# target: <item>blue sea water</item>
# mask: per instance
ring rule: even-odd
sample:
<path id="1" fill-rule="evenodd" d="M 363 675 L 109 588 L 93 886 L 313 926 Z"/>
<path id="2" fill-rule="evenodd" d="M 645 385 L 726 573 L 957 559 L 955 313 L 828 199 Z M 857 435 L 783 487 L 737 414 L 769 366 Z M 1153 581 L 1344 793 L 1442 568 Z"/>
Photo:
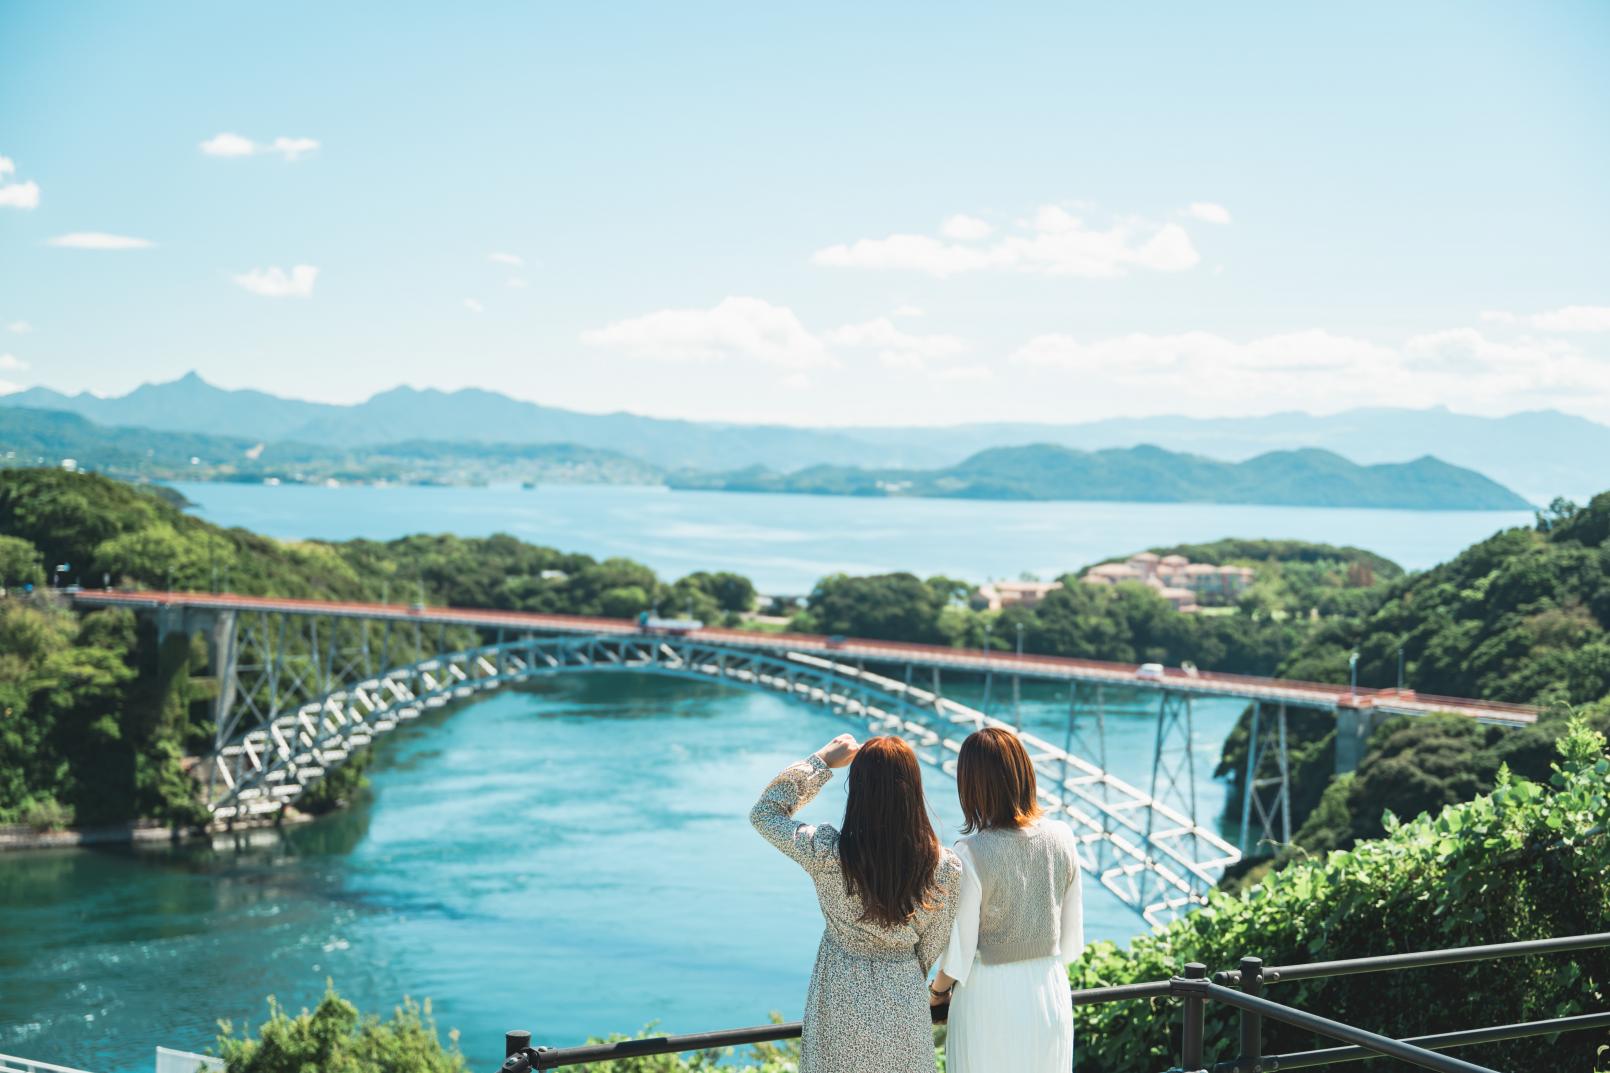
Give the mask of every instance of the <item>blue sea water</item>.
<path id="1" fill-rule="evenodd" d="M 798 1015 L 820 926 L 808 882 L 749 829 L 745 814 L 769 776 L 846 728 L 834 715 L 729 686 L 627 676 L 559 679 L 424 718 L 380 742 L 369 795 L 354 808 L 306 826 L 182 847 L 22 853 L 0 857 L 0 1051 L 107 1073 L 150 1070 L 155 1045 L 205 1050 L 220 1020 L 259 1021 L 269 994 L 293 1009 L 316 1002 L 328 979 L 366 1010 L 385 1010 L 408 996 L 428 998 L 443 1033 L 454 1030 L 476 1069 L 498 1065 L 503 1030 L 522 1026 L 550 1045 L 657 1023 L 666 1031 L 693 1031 Z M 748 572 L 764 591 L 804 593 L 821 574 L 901 569 L 971 578 L 1052 575 L 1143 546 L 1237 536 L 1287 537 L 1364 545 L 1415 569 L 1429 566 L 1496 529 L 1530 520 L 1517 514 L 1282 509 L 1191 504 L 1007 503 L 741 495 L 611 487 L 512 489 L 326 488 L 183 484 L 203 517 L 285 538 L 387 538 L 418 531 L 501 532 L 597 556 L 630 555 L 670 577 L 701 568 Z M 1233 701 L 1198 702 L 1191 763 L 1202 816 L 1222 811 L 1225 788 L 1211 779 L 1222 739 L 1239 711 Z M 1109 715 L 1109 756 L 1115 774 L 1146 785 L 1155 716 L 1139 708 Z M 1088 882 L 1090 935 L 1123 941 L 1141 930 L 1140 919 Z M 1024 724 L 1060 741 L 1066 699 L 1026 688 Z M 943 837 L 955 838 L 959 817 L 950 780 L 929 772 L 929 795 Z M 831 821 L 842 809 L 842 783 L 831 783 L 806 818 Z"/>

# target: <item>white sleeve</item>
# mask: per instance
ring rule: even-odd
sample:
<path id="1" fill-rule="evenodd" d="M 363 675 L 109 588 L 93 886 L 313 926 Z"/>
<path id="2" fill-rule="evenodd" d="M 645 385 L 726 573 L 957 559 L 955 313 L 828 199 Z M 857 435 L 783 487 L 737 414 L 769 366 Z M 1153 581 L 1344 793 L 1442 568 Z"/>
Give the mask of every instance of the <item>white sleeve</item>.
<path id="1" fill-rule="evenodd" d="M 963 865 L 961 887 L 949 943 L 938 964 L 938 968 L 960 983 L 965 981 L 975 960 L 982 896 L 981 886 L 975 865 L 964 841 L 957 843 L 954 848 Z"/>
<path id="2" fill-rule="evenodd" d="M 1059 955 L 1064 963 L 1071 963 L 1080 957 L 1084 948 L 1083 904 L 1082 893 L 1082 871 L 1079 866 L 1077 851 L 1072 852 L 1074 864 L 1073 877 L 1062 901 L 1059 937 Z M 1070 844 L 1076 847 L 1076 840 L 1072 837 L 1070 829 Z"/>

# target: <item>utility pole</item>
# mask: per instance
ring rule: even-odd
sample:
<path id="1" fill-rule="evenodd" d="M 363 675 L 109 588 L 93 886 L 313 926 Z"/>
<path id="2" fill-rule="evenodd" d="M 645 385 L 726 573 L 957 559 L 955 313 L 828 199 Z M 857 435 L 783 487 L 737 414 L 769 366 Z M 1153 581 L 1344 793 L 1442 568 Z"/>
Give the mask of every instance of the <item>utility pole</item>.
<path id="1" fill-rule="evenodd" d="M 1404 689 L 1405 681 L 1405 659 L 1404 648 L 1401 644 L 1398 648 L 1398 664 L 1397 687 L 1400 692 Z"/>
<path id="2" fill-rule="evenodd" d="M 993 668 L 986 662 L 986 679 L 982 706 L 982 710 L 986 716 L 988 715 L 992 688 Z M 984 628 L 984 637 L 983 656 L 987 662 L 990 654 L 992 622 L 986 621 Z"/>
<path id="3" fill-rule="evenodd" d="M 1014 668 L 1013 687 L 1013 701 L 1014 729 L 1021 731 L 1020 702 L 1020 682 L 1021 674 L 1020 667 Z M 1023 651 L 1023 640 L 1024 624 L 1020 621 L 1015 624 L 1016 634 L 1016 655 L 1021 658 Z"/>

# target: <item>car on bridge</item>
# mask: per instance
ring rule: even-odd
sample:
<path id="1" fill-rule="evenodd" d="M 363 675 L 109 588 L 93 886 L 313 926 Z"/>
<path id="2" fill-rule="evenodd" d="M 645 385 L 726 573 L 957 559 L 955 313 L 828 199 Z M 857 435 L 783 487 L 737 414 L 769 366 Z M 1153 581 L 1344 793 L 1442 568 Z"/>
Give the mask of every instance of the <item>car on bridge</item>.
<path id="1" fill-rule="evenodd" d="M 667 619 L 645 610 L 639 614 L 636 621 L 640 630 L 647 633 L 681 636 L 703 628 L 703 622 L 695 619 Z"/>
<path id="2" fill-rule="evenodd" d="M 1135 678 L 1150 680 L 1160 680 L 1164 678 L 1165 672 L 1163 665 L 1159 663 L 1151 662 L 1141 664 L 1135 671 Z"/>

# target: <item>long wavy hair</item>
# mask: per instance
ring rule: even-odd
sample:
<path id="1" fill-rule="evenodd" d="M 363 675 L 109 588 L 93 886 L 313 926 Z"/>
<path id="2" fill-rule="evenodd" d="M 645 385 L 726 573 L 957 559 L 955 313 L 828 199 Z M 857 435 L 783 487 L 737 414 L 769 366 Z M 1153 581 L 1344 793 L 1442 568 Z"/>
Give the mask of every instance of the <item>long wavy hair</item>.
<path id="1" fill-rule="evenodd" d="M 933 908 L 928 898 L 941 857 L 940 845 L 928 817 L 918 761 L 911 747 L 900 738 L 886 736 L 869 739 L 858 750 L 849 768 L 847 804 L 839 841 L 840 864 L 847 893 L 860 898 L 863 906 L 861 921 L 895 927 L 908 921 L 919 909 Z"/>

